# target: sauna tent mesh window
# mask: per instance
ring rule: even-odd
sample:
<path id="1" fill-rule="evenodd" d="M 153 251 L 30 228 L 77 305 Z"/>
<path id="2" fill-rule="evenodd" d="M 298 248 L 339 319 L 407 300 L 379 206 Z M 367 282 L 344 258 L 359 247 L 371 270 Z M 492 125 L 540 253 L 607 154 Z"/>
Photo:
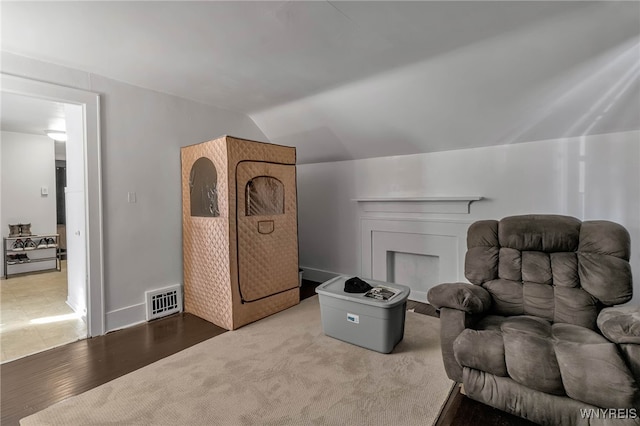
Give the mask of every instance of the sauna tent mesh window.
<path id="1" fill-rule="evenodd" d="M 284 214 L 284 186 L 282 182 L 275 178 L 268 176 L 260 176 L 254 178 L 247 183 L 246 188 L 246 216 L 252 216 L 275 215 Z"/>
<path id="2" fill-rule="evenodd" d="M 190 208 L 191 216 L 204 217 L 219 217 L 217 185 L 217 171 L 212 161 L 205 157 L 200 157 L 193 165 L 190 172 L 189 184 L 190 190 Z"/>

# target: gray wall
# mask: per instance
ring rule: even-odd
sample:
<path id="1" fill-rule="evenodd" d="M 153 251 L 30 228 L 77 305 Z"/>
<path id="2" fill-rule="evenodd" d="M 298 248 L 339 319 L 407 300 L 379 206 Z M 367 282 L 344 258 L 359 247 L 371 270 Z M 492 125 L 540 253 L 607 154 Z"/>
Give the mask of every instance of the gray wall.
<path id="1" fill-rule="evenodd" d="M 1 151 L 1 214 L 0 225 L 2 229 L 1 236 L 8 236 L 9 232 L 8 224 L 31 223 L 31 232 L 40 235 L 56 233 L 56 193 L 55 176 L 54 141 L 46 136 L 9 132 L 2 132 L 0 145 Z M 47 269 L 55 267 L 55 261 L 10 266 L 9 273 L 17 273 Z M 54 250 L 25 252 L 30 258 L 43 257 L 50 257 L 54 255 Z M 47 187 L 49 194 L 45 196 L 41 195 L 41 187 Z M 4 274 L 4 262 L 0 267 L 0 273 Z M 40 241 L 34 238 L 36 244 Z"/>
<path id="2" fill-rule="evenodd" d="M 632 242 L 631 266 L 636 278 L 640 273 L 640 131 L 626 132 L 443 152 L 347 161 L 299 165 L 297 170 L 298 182 L 300 260 L 308 278 L 327 276 L 323 272 L 361 275 L 360 218 L 364 216 L 353 199 L 375 197 L 481 196 L 486 199 L 472 203 L 469 214 L 430 214 L 428 218 L 471 222 L 482 219 L 499 219 L 509 215 L 538 213 L 571 215 L 583 220 L 605 219 L 620 223 L 630 231 Z M 640 279 L 635 279 L 634 303 L 640 302 Z"/>

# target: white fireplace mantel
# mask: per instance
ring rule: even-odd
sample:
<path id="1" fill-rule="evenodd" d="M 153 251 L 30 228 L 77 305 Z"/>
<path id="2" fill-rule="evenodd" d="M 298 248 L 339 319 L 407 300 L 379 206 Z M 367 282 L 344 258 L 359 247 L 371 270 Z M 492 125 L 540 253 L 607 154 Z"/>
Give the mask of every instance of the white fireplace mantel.
<path id="1" fill-rule="evenodd" d="M 425 301 L 428 290 L 439 283 L 460 281 L 463 276 L 463 268 L 466 249 L 466 232 L 472 220 L 468 219 L 471 203 L 484 199 L 480 196 L 432 196 L 428 197 L 365 197 L 353 199 L 358 203 L 360 209 L 361 239 L 361 277 L 408 285 L 411 289 L 410 299 L 414 300 Z"/>
<path id="2" fill-rule="evenodd" d="M 396 213 L 421 213 L 470 214 L 470 206 L 472 202 L 482 200 L 482 196 L 432 196 L 430 197 L 365 197 L 352 199 L 360 204 L 365 212 Z"/>

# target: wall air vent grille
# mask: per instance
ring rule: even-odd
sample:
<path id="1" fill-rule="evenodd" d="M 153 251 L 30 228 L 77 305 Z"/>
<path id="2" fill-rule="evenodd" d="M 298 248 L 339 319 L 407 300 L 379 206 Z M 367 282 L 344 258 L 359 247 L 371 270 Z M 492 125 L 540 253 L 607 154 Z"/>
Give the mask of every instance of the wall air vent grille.
<path id="1" fill-rule="evenodd" d="M 167 316 L 182 311 L 182 293 L 180 284 L 169 287 L 145 292 L 146 298 L 147 321 Z"/>

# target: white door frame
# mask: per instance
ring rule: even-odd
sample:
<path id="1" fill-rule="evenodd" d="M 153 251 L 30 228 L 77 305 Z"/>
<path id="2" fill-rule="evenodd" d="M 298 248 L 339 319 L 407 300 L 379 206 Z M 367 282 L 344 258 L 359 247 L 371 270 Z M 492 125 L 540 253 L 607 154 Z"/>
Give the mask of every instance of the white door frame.
<path id="1" fill-rule="evenodd" d="M 85 200 L 87 268 L 87 328 L 89 337 L 103 335 L 105 328 L 103 276 L 104 278 L 103 261 L 102 194 L 101 175 L 101 155 L 99 94 L 82 90 L 0 73 L 1 91 L 4 92 L 45 99 L 57 102 L 81 105 L 83 110 L 84 134 Z"/>

